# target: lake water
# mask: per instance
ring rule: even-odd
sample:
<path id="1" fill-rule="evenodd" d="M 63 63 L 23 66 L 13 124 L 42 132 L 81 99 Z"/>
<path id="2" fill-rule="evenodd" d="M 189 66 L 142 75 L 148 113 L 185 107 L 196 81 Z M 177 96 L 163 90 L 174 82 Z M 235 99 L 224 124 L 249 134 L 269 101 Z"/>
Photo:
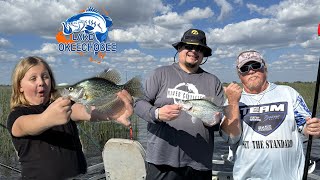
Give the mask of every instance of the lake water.
<path id="1" fill-rule="evenodd" d="M 220 136 L 216 133 L 215 139 L 213 159 L 216 160 L 222 160 L 220 156 L 228 153 L 228 146 Z M 138 120 L 138 130 L 139 128 L 137 140 L 141 143 L 144 148 L 146 149 L 147 141 L 146 137 L 147 133 L 147 129 L 146 128 L 147 124 L 144 120 L 140 120 L 139 122 Z M 92 165 L 102 162 L 101 152 L 98 151 L 97 148 L 93 147 L 91 151 L 90 149 L 90 153 L 86 152 L 87 161 L 89 166 Z M 6 168 L 0 166 L 0 180 L 14 179 L 18 179 L 19 178 L 19 174 Z M 316 160 L 320 159 L 320 139 L 314 139 L 313 142 L 311 157 L 312 160 Z M 217 164 L 219 165 L 214 165 L 213 170 L 218 171 L 223 171 L 232 172 L 232 164 L 222 164 L 224 165 Z M 0 163 L 1 163 L 20 169 L 20 167 L 15 157 L 13 162 L 4 162 L 0 157 Z M 317 162 L 316 168 L 313 174 L 320 176 L 320 162 Z M 81 178 L 91 177 L 87 175 L 82 177 Z M 306 144 L 305 142 L 305 146 L 306 148 Z"/>

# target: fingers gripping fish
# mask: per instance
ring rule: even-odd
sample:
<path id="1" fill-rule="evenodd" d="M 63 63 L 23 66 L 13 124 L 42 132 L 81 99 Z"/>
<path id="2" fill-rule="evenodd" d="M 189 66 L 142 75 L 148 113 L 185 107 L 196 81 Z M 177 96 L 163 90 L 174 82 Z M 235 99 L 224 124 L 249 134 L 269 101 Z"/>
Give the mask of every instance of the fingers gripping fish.
<path id="1" fill-rule="evenodd" d="M 221 118 L 224 108 L 216 105 L 209 99 L 211 98 L 207 98 L 205 99 L 197 99 L 187 100 L 183 100 L 179 103 L 182 107 L 182 110 L 192 116 L 192 122 L 194 122 L 194 124 L 197 119 L 199 119 L 202 121 L 207 125 L 213 126 L 214 125 L 220 122 Z"/>

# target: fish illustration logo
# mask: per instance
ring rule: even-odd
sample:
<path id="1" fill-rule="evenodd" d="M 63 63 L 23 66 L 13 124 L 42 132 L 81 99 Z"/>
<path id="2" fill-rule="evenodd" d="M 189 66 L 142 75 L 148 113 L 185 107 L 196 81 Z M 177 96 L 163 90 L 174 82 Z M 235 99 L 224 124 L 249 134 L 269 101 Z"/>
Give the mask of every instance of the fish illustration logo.
<path id="1" fill-rule="evenodd" d="M 85 12 L 77 14 L 69 18 L 64 22 L 61 23 L 63 28 L 63 34 L 65 35 L 69 35 L 75 33 L 83 32 L 87 34 L 89 34 L 94 33 L 97 40 L 101 43 L 106 41 L 108 34 L 108 28 L 112 26 L 112 19 L 109 17 L 105 15 L 101 15 L 96 9 L 92 7 L 88 7 Z"/>
<path id="2" fill-rule="evenodd" d="M 61 23 L 62 27 L 56 35 L 56 39 L 58 43 L 58 50 L 62 52 L 75 52 L 82 56 L 86 53 L 94 53 L 89 58 L 89 62 L 95 62 L 100 64 L 106 55 L 108 53 L 112 53 L 117 52 L 117 46 L 115 42 L 107 42 L 109 28 L 111 27 L 113 23 L 112 19 L 108 16 L 108 12 L 104 9 L 104 14 L 100 14 L 96 9 L 92 7 L 88 7 L 86 10 L 82 10 L 77 14 L 67 19 Z"/>

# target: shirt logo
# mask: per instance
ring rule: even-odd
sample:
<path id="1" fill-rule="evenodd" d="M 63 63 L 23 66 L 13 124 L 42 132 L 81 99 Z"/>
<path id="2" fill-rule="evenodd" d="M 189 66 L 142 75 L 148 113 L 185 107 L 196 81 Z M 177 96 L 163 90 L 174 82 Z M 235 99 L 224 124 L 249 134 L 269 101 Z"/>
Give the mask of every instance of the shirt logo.
<path id="1" fill-rule="evenodd" d="M 287 114 L 288 103 L 286 102 L 278 102 L 276 103 L 264 104 L 252 106 L 240 106 L 241 119 L 248 125 L 256 132 L 264 136 L 267 136 L 276 130 L 283 122 Z"/>
<path id="2" fill-rule="evenodd" d="M 173 88 L 168 88 L 167 94 L 167 98 L 173 98 L 175 104 L 178 104 L 180 100 L 200 99 L 201 99 L 205 97 L 205 95 L 204 94 L 200 94 L 199 95 L 198 90 L 195 85 L 188 83 L 180 83 L 177 85 L 172 89 Z"/>

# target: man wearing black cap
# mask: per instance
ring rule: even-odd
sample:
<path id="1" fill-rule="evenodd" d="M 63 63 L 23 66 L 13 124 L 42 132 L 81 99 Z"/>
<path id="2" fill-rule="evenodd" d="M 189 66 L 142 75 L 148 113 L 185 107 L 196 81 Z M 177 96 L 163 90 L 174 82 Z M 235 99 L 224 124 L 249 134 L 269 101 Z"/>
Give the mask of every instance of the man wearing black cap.
<path id="1" fill-rule="evenodd" d="M 145 81 L 145 98 L 138 100 L 135 104 L 134 109 L 136 114 L 148 122 L 148 131 L 147 154 L 146 160 L 148 164 L 146 180 L 163 179 L 169 180 L 176 179 L 190 179 L 197 180 L 212 179 L 212 163 L 214 131 L 217 127 L 212 125 L 205 125 L 201 120 L 193 121 L 190 115 L 181 110 L 180 101 L 190 99 L 198 99 L 208 97 L 213 97 L 215 105 L 223 105 L 224 101 L 222 84 L 216 76 L 209 73 L 200 68 L 203 58 L 211 56 L 212 50 L 207 46 L 205 34 L 203 31 L 196 29 L 190 29 L 184 33 L 181 41 L 172 45 L 178 52 L 178 62 L 168 66 L 165 66 L 155 69 L 151 76 Z"/>

